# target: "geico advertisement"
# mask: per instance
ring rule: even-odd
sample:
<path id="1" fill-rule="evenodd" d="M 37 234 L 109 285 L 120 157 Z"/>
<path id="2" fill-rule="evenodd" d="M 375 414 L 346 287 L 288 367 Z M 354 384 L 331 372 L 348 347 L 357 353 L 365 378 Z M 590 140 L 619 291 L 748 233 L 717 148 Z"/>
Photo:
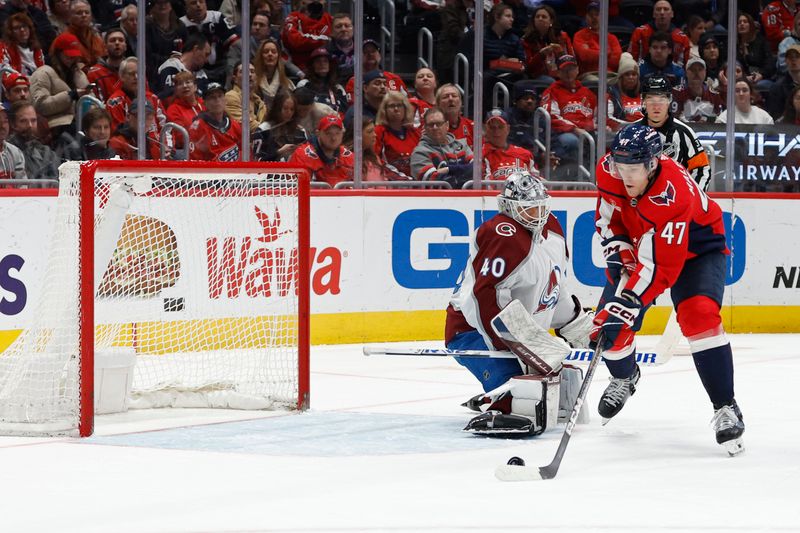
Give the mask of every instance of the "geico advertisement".
<path id="1" fill-rule="evenodd" d="M 297 281 L 292 274 L 297 258 L 294 211 L 290 202 L 273 202 L 267 198 L 152 198 L 147 215 L 137 214 L 135 203 L 127 218 L 119 242 L 98 289 L 98 314 L 112 319 L 142 320 L 157 315 L 169 319 L 230 317 L 289 312 Z M 352 195 L 312 197 L 310 272 L 312 313 L 339 313 L 443 309 L 469 254 L 471 238 L 479 224 L 496 213 L 495 196 L 432 196 L 400 195 L 370 196 Z M 786 200 L 718 199 L 724 211 L 729 250 L 726 305 L 799 305 L 800 264 L 794 251 L 796 201 Z M 28 323 L 47 266 L 55 198 L 0 197 L 0 216 L 5 230 L 0 238 L 0 330 L 17 329 Z M 570 249 L 570 277 L 575 293 L 588 305 L 595 303 L 604 279 L 600 249 L 594 229 L 594 199 L 589 197 L 554 197 L 552 210 L 564 227 Z M 46 298 L 61 301 L 75 295 L 53 294 Z M 144 244 L 136 244 L 135 235 L 148 236 Z"/>

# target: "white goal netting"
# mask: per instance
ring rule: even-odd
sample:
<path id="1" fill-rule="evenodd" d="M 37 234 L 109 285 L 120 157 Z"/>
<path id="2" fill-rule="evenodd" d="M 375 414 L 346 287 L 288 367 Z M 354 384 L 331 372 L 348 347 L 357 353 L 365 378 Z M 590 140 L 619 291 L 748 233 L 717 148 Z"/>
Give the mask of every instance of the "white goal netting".
<path id="1" fill-rule="evenodd" d="M 136 355 L 129 407 L 210 407 L 251 409 L 296 408 L 301 402 L 299 313 L 301 260 L 298 174 L 286 171 L 231 166 L 147 169 L 122 164 L 93 167 L 84 163 L 67 163 L 63 167 L 47 268 L 33 322 L 0 357 L 0 433 L 45 434 L 74 434 L 88 391 L 85 386 L 86 347 L 81 345 L 82 334 L 93 334 L 95 366 L 103 364 L 103 357 L 122 354 Z M 80 180 L 94 180 L 93 264 L 89 259 L 87 236 L 80 231 Z M 79 303 L 94 293 L 94 321 Z M 94 276 L 81 278 L 81 268 L 94 264 Z"/>

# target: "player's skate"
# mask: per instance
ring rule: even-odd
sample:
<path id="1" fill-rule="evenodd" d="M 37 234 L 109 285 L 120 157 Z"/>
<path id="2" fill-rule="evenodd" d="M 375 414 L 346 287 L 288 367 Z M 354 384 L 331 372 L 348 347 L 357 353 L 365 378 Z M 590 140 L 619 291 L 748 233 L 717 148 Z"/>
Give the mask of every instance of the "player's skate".
<path id="1" fill-rule="evenodd" d="M 599 404 L 598 411 L 603 419 L 602 424 L 604 425 L 621 410 L 628 398 L 635 393 L 636 385 L 640 378 L 640 371 L 638 363 L 632 376 L 628 378 L 610 378 L 611 382 L 605 390 L 602 396 Z"/>
<path id="2" fill-rule="evenodd" d="M 723 446 L 730 456 L 735 456 L 744 451 L 742 435 L 745 428 L 741 412 L 735 400 L 730 404 L 716 410 L 711 423 L 715 431 L 717 443 Z"/>

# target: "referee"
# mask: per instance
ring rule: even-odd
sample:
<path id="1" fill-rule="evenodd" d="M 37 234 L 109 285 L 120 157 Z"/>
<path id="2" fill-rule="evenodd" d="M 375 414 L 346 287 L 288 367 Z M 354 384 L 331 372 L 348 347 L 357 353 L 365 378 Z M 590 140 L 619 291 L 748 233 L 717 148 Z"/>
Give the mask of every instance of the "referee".
<path id="1" fill-rule="evenodd" d="M 711 179 L 711 175 L 708 157 L 692 129 L 684 123 L 674 118 L 671 113 L 672 87 L 668 79 L 660 75 L 653 75 L 646 80 L 642 92 L 644 117 L 638 123 L 652 127 L 660 133 L 663 143 L 664 153 L 686 168 L 691 176 L 703 191 L 707 190 Z"/>

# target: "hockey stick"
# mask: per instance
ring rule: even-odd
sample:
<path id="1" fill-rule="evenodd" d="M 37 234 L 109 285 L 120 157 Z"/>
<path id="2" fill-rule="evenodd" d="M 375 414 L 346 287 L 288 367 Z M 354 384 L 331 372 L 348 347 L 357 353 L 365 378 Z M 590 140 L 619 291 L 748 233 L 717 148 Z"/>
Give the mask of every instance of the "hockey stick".
<path id="1" fill-rule="evenodd" d="M 598 345 L 597 353 L 601 356 L 593 358 L 588 367 L 569 419 L 567 423 L 554 458 L 548 466 L 540 467 L 525 466 L 524 460 L 518 457 L 509 458 L 508 464 L 497 467 L 494 474 L 500 481 L 526 481 L 551 479 L 556 476 L 582 407 L 585 400 L 598 363 L 602 356 L 601 346 L 604 340 L 603 334 L 597 339 Z"/>
<path id="2" fill-rule="evenodd" d="M 450 356 L 454 357 L 497 358 L 518 359 L 516 355 L 509 351 L 471 350 L 457 350 L 433 348 L 389 347 L 368 347 L 364 346 L 363 351 L 364 356 L 381 355 L 429 357 L 445 357 Z M 657 366 L 663 365 L 668 360 L 669 355 L 662 359 L 662 355 L 655 352 L 636 352 L 636 362 L 642 365 Z M 588 363 L 592 361 L 595 352 L 590 349 L 572 349 L 571 353 L 565 357 L 564 363 Z"/>
<path id="3" fill-rule="evenodd" d="M 657 355 L 657 359 L 663 363 L 670 359 L 674 354 L 676 349 L 682 338 L 682 333 L 678 324 L 676 311 L 673 307 L 670 313 L 664 332 L 653 350 Z"/>

